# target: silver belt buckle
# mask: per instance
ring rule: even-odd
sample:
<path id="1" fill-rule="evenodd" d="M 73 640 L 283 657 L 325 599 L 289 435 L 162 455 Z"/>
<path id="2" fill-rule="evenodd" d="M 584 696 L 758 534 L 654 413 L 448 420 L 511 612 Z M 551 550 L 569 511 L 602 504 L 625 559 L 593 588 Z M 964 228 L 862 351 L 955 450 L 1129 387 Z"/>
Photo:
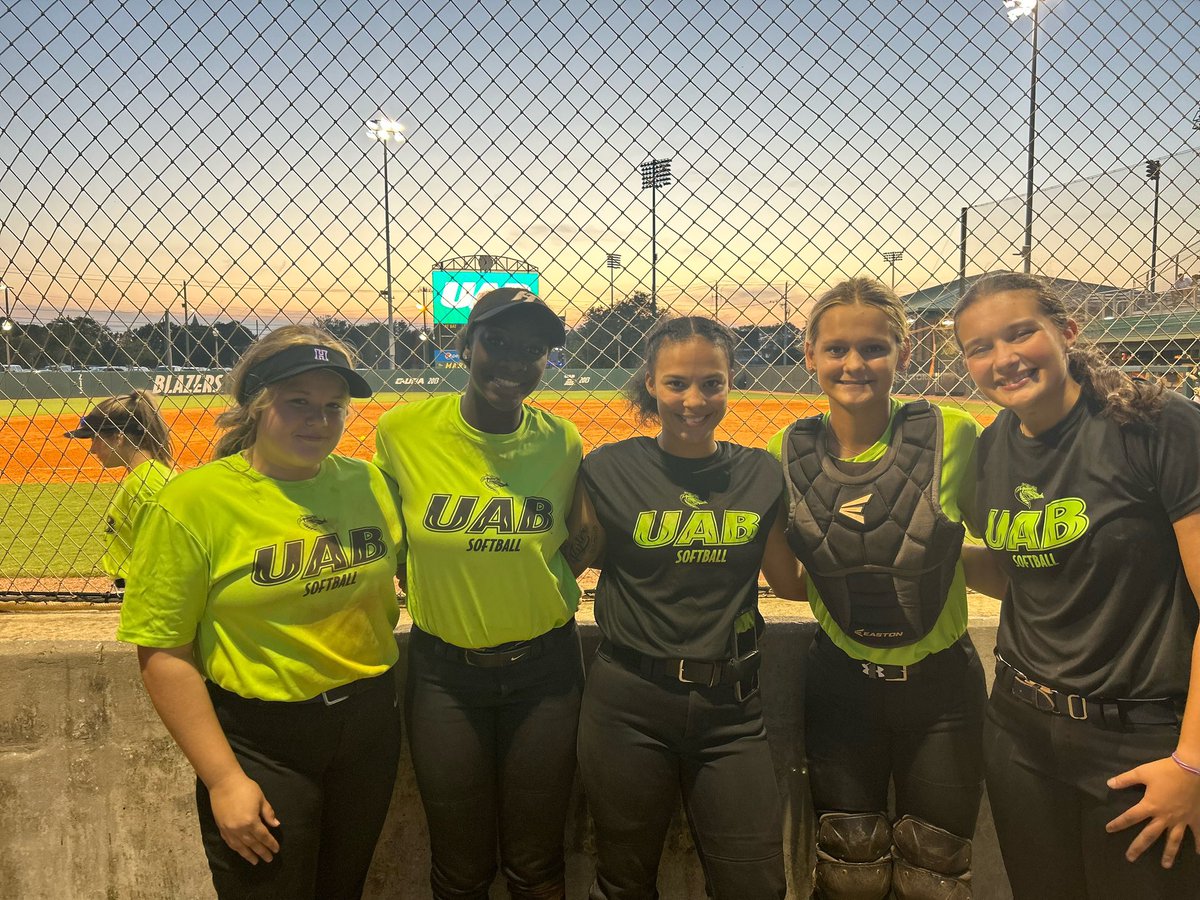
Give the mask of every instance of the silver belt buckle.
<path id="1" fill-rule="evenodd" d="M 1066 697 L 1068 715 L 1073 719 L 1078 720 L 1085 720 L 1088 718 L 1087 699 L 1081 695 L 1075 694 L 1071 694 Z M 1076 704 L 1078 704 L 1079 710 L 1078 715 L 1076 711 Z"/>

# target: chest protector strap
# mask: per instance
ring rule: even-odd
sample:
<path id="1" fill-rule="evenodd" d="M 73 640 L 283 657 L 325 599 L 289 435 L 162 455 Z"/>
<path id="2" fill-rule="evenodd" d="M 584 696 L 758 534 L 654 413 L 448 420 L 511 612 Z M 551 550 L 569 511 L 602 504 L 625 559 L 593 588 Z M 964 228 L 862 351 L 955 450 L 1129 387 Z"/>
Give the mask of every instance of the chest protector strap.
<path id="1" fill-rule="evenodd" d="M 945 604 L 965 534 L 964 526 L 946 518 L 939 500 L 943 445 L 943 423 L 940 411 L 923 399 L 903 405 L 894 416 L 892 441 L 882 457 L 855 475 L 841 471 L 827 452 L 824 417 L 816 416 L 797 421 L 784 436 L 782 458 L 789 495 L 788 541 L 818 590 L 821 601 L 839 627 L 853 640 L 870 647 L 887 648 L 914 644 L 930 633 Z"/>

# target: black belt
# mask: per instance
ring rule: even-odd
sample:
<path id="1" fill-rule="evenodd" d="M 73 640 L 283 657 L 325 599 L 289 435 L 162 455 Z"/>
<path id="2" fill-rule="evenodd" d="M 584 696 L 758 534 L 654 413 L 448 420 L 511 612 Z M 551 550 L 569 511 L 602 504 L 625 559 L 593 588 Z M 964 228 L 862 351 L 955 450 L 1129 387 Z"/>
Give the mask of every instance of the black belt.
<path id="1" fill-rule="evenodd" d="M 248 698 L 223 688 L 211 681 L 206 682 L 210 693 L 217 693 L 234 701 L 252 704 L 265 704 L 295 706 L 310 704 L 322 704 L 326 706 L 333 706 L 351 697 L 384 686 L 385 680 L 394 678 L 393 671 L 390 669 L 379 675 L 361 678 L 325 691 L 311 698 L 297 701 L 270 700 L 259 698 Z"/>
<path id="2" fill-rule="evenodd" d="M 488 648 L 475 649 L 458 647 L 414 626 L 411 634 L 426 639 L 433 653 L 440 658 L 474 667 L 487 668 L 505 667 L 524 661 L 537 659 L 559 644 L 574 637 L 576 628 L 575 620 L 571 619 L 565 624 L 529 640 L 510 643 Z"/>
<path id="3" fill-rule="evenodd" d="M 1088 721 L 1102 728 L 1116 730 L 1133 725 L 1179 725 L 1182 713 L 1182 702 L 1169 698 L 1137 699 L 1107 699 L 1091 698 L 1057 689 L 1033 680 L 1007 662 L 997 653 L 997 672 L 996 687 L 1006 691 L 1016 698 L 1042 712 L 1053 715 L 1065 716 L 1078 721 Z"/>
<path id="4" fill-rule="evenodd" d="M 617 646 L 606 639 L 600 643 L 599 653 L 649 680 L 664 680 L 710 687 L 736 685 L 753 677 L 760 666 L 761 660 L 758 651 L 736 660 L 712 661 L 652 657 L 630 649 Z"/>

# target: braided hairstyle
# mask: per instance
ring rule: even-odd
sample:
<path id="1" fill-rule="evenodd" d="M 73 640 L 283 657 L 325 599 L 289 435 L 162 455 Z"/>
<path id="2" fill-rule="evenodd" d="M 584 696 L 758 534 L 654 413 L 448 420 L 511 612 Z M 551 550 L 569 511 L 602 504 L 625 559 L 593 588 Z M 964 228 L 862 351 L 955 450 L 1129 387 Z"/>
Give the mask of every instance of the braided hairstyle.
<path id="1" fill-rule="evenodd" d="M 640 426 L 658 420 L 658 410 L 657 401 L 650 393 L 646 383 L 653 376 L 659 350 L 664 343 L 683 343 L 697 338 L 705 340 L 723 351 L 730 370 L 730 381 L 732 385 L 736 337 L 731 329 L 714 319 L 702 316 L 661 317 L 646 334 L 643 343 L 644 362 L 627 385 L 624 394 Z"/>

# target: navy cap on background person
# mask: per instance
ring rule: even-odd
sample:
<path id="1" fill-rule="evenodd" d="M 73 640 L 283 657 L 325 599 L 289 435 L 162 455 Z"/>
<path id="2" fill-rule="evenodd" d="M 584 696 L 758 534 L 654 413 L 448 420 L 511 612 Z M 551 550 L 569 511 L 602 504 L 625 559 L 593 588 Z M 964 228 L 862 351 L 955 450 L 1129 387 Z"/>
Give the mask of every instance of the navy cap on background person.
<path id="1" fill-rule="evenodd" d="M 107 413 L 97 406 L 81 418 L 77 427 L 64 433 L 65 438 L 92 438 L 101 433 L 120 433 L 136 435 L 145 433 L 145 429 L 140 421 L 132 414 L 120 412 Z"/>
<path id="2" fill-rule="evenodd" d="M 486 322 L 509 321 L 518 321 L 519 317 L 533 325 L 544 337 L 550 347 L 564 347 L 566 340 L 566 329 L 561 319 L 534 293 L 523 287 L 500 287 L 487 292 L 476 301 L 469 315 L 466 325 L 467 330 Z"/>

